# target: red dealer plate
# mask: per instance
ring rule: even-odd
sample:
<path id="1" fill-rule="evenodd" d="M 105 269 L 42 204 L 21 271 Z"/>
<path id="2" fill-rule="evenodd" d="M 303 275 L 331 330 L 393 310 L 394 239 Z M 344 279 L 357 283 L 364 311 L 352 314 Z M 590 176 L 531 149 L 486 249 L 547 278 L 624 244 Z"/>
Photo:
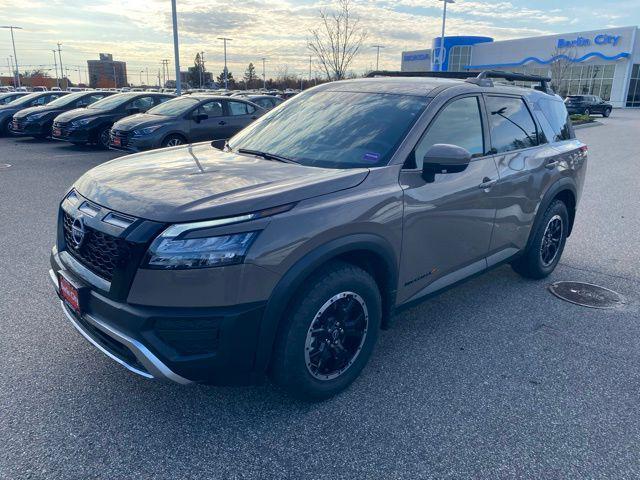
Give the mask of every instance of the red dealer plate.
<path id="1" fill-rule="evenodd" d="M 53 135 L 56 136 L 61 136 L 61 130 L 58 128 L 54 128 L 53 131 Z"/>
<path id="2" fill-rule="evenodd" d="M 66 302 L 69 307 L 79 314 L 81 313 L 80 306 L 80 301 L 78 289 L 67 280 L 64 276 L 60 275 L 59 280 L 60 295 L 62 299 Z"/>
<path id="3" fill-rule="evenodd" d="M 114 137 L 112 141 L 113 145 L 118 146 L 122 145 L 121 144 L 121 139 L 118 137 Z"/>

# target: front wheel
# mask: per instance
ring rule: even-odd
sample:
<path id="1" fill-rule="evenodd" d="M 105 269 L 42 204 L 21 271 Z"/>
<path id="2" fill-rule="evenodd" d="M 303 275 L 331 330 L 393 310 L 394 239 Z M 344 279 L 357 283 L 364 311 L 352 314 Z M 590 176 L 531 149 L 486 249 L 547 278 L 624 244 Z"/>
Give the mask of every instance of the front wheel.
<path id="1" fill-rule="evenodd" d="M 381 318 L 381 297 L 375 280 L 365 271 L 353 265 L 341 262 L 331 262 L 306 281 L 304 287 L 296 296 L 291 307 L 286 313 L 287 317 L 277 339 L 272 366 L 272 376 L 276 383 L 296 397 L 308 400 L 320 400 L 328 398 L 347 388 L 358 376 L 370 357 L 377 339 Z"/>
<path id="2" fill-rule="evenodd" d="M 162 142 L 162 147 L 171 147 L 183 145 L 185 143 L 186 143 L 184 138 L 179 135 L 169 135 L 169 136 L 165 138 Z"/>
<path id="3" fill-rule="evenodd" d="M 569 219 L 566 205 L 561 200 L 554 200 L 544 213 L 542 220 L 532 235 L 531 241 L 521 257 L 512 263 L 512 268 L 521 275 L 528 278 L 539 279 L 544 278 L 553 272 L 559 261 L 563 251 L 568 233 Z"/>
<path id="4" fill-rule="evenodd" d="M 98 139 L 98 144 L 101 148 L 106 149 L 108 149 L 110 144 L 110 133 L 111 127 L 106 126 L 108 127 L 104 127 L 98 132 L 97 141 Z"/>
<path id="5" fill-rule="evenodd" d="M 584 110 L 584 115 L 589 116 L 590 116 L 590 112 L 591 113 L 589 109 L 588 108 Z"/>
<path id="6" fill-rule="evenodd" d="M 603 112 L 603 117 L 605 117 L 605 118 L 609 117 L 611 113 L 611 109 L 610 108 L 606 108 Z"/>

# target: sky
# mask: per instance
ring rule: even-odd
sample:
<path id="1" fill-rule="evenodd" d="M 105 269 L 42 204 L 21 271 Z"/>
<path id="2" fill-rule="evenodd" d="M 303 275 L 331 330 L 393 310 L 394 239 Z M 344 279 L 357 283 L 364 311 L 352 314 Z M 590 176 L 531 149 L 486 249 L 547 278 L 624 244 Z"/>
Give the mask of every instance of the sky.
<path id="1" fill-rule="evenodd" d="M 60 41 L 64 66 L 71 68 L 70 78 L 76 82 L 82 74 L 86 80 L 86 59 L 97 59 L 99 52 L 113 53 L 114 59 L 126 61 L 130 83 L 145 81 L 147 69 L 151 77 L 157 74 L 162 58 L 170 59 L 173 72 L 173 49 L 171 23 L 171 4 L 169 0 L 64 0 L 0 0 L 0 25 L 18 25 L 24 29 L 16 32 L 16 49 L 21 70 L 39 68 L 53 70 L 53 50 Z M 309 54 L 307 43 L 310 30 L 319 26 L 319 11 L 332 9 L 334 5 L 330 0 L 177 0 L 178 8 L 181 68 L 192 65 L 197 52 L 203 51 L 207 69 L 219 73 L 223 66 L 223 44 L 217 37 L 228 37 L 228 64 L 235 77 L 240 78 L 250 61 L 256 65 L 258 74 L 262 73 L 262 57 L 266 57 L 266 75 L 268 79 L 286 70 L 289 74 L 309 76 Z M 640 24 L 640 0 L 509 0 L 457 0 L 447 8 L 447 35 L 486 35 L 498 40 Z M 430 48 L 432 38 L 440 34 L 443 2 L 436 0 L 352 0 L 354 14 L 369 34 L 352 66 L 354 73 L 360 73 L 375 66 L 376 55 L 375 44 L 385 45 L 380 54 L 380 69 L 399 69 L 402 50 Z M 9 30 L 0 30 L 0 75 L 10 74 L 7 61 L 12 52 Z M 312 68 L 314 74 L 320 70 L 314 61 Z"/>

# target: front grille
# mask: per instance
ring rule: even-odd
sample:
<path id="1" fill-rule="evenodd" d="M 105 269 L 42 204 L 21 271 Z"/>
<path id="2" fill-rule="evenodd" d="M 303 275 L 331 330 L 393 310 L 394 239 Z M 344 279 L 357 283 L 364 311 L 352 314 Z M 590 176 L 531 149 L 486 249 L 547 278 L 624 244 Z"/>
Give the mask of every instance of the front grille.
<path id="1" fill-rule="evenodd" d="M 129 131 L 116 130 L 112 129 L 110 135 L 110 143 L 113 144 L 114 142 L 114 138 L 118 137 L 120 140 L 120 146 L 125 147 L 129 145 L 130 139 L 133 132 Z"/>
<path id="2" fill-rule="evenodd" d="M 12 127 L 13 131 L 20 132 L 24 130 L 25 124 L 26 123 L 24 119 L 16 119 L 15 116 L 13 120 Z"/>
<path id="3" fill-rule="evenodd" d="M 85 225 L 85 237 L 79 249 L 74 248 L 74 242 L 72 236 L 72 226 L 74 219 L 64 211 L 64 234 L 65 242 L 68 246 L 67 251 L 79 261 L 95 273 L 108 281 L 112 280 L 114 272 L 117 268 L 125 265 L 130 256 L 130 246 L 126 241 L 97 230 L 91 228 Z"/>
<path id="4" fill-rule="evenodd" d="M 56 121 L 53 124 L 53 129 L 57 129 L 61 132 L 57 135 L 55 135 L 56 137 L 61 138 L 67 138 L 73 130 L 72 126 L 71 128 L 71 123 L 67 122 L 68 123 Z"/>

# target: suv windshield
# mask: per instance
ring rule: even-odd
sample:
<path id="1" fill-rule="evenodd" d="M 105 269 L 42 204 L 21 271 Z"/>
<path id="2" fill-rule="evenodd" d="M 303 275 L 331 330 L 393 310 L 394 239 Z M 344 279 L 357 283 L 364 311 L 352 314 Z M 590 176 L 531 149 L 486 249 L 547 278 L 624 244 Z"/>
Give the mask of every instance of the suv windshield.
<path id="1" fill-rule="evenodd" d="M 115 94 L 117 95 L 110 96 L 96 102 L 87 107 L 90 109 L 107 110 L 119 107 L 121 105 L 137 96 L 136 94 Z"/>
<path id="2" fill-rule="evenodd" d="M 193 98 L 180 97 L 180 98 L 171 99 L 147 111 L 147 114 L 166 116 L 179 116 L 197 105 L 199 101 L 197 99 Z"/>
<path id="3" fill-rule="evenodd" d="M 427 105 L 428 100 L 423 97 L 404 95 L 338 91 L 326 91 L 317 93 L 312 92 L 300 94 L 246 128 L 230 140 L 229 147 L 234 150 L 239 149 L 258 151 L 294 160 L 302 165 L 336 168 L 372 167 L 385 165 L 405 135 Z"/>

